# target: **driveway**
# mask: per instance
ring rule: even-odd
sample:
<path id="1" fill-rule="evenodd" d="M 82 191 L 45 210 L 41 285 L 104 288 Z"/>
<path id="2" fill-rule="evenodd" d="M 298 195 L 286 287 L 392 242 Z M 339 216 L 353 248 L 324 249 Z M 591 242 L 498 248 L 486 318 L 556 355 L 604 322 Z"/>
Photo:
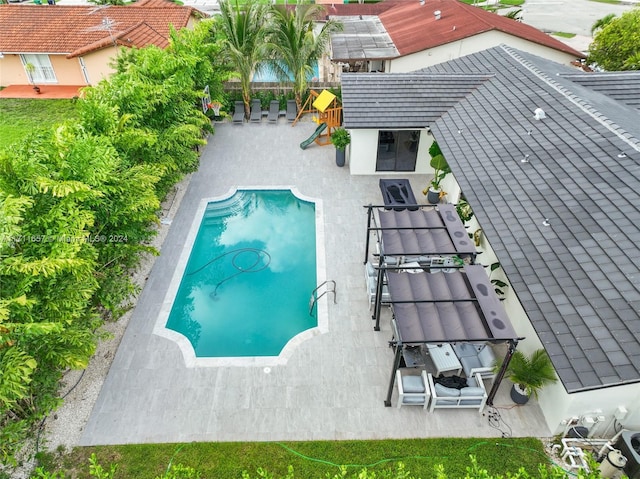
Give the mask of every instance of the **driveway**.
<path id="1" fill-rule="evenodd" d="M 561 32 L 576 34 L 571 38 L 556 37 L 560 40 L 579 51 L 586 52 L 592 40 L 591 28 L 595 21 L 611 13 L 618 15 L 630 10 L 638 4 L 638 0 L 630 0 L 618 5 L 603 3 L 591 0 L 527 0 L 522 8 L 522 21 L 546 33 Z"/>

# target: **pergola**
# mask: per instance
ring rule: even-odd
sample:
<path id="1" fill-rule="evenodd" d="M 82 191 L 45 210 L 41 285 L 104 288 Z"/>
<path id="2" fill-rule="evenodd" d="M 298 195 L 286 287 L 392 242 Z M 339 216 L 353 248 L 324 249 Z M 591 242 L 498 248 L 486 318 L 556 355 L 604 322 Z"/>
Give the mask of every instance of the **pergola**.
<path id="1" fill-rule="evenodd" d="M 383 285 L 388 284 L 394 334 L 391 344 L 396 352 L 385 405 L 390 407 L 396 371 L 400 368 L 405 346 L 466 342 L 508 343 L 508 349 L 505 358 L 488 395 L 487 404 L 491 405 L 511 357 L 522 337 L 518 337 L 482 265 L 475 264 L 476 250 L 452 204 L 443 204 L 433 207 L 396 211 L 368 205 L 368 225 L 365 262 L 369 258 L 370 234 L 375 233 L 378 247 L 375 254 L 379 256 L 377 289 L 373 317 L 376 321 L 375 329 L 379 331 L 379 323 Z"/>

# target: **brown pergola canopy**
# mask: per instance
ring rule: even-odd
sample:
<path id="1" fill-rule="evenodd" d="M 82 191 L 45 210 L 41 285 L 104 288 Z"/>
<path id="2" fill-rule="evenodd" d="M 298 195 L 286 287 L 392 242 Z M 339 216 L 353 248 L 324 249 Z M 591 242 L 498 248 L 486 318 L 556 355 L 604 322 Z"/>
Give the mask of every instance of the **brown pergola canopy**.
<path id="1" fill-rule="evenodd" d="M 371 234 L 375 234 L 378 247 L 378 280 L 374 311 L 375 329 L 379 331 L 379 323 L 383 283 L 388 287 L 397 337 L 392 338 L 396 353 L 386 404 L 390 405 L 395 371 L 400 367 L 403 345 L 468 342 L 509 342 L 507 356 L 490 392 L 487 404 L 491 404 L 510 358 L 519 339 L 483 266 L 475 263 L 476 250 L 452 204 L 444 204 L 433 207 L 397 211 L 369 205 L 368 210 L 368 222 L 366 259 L 368 259 Z"/>

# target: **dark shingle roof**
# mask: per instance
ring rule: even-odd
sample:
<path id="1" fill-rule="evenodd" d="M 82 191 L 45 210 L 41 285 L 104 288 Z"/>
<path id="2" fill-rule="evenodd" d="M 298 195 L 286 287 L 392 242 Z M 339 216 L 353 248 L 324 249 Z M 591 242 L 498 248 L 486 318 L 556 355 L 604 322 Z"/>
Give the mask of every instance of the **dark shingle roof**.
<path id="1" fill-rule="evenodd" d="M 636 109 L 640 110 L 640 71 L 629 71 L 627 72 L 619 72 L 566 74 L 561 76 L 574 82 L 626 104 Z"/>
<path id="2" fill-rule="evenodd" d="M 360 128 L 423 128 L 431 124 L 446 111 L 476 88 L 492 75 L 449 75 L 409 73 L 392 75 L 376 73 L 371 74 L 357 73 L 344 73 L 342 77 L 342 83 L 344 126 L 349 129 Z"/>
<path id="3" fill-rule="evenodd" d="M 548 61 L 505 47 L 498 47 L 426 69 L 429 74 L 450 72 L 457 79 L 461 72 L 492 75 L 430 126 L 516 293 L 568 392 L 572 392 L 640 381 L 640 257 L 637 250 L 640 243 L 640 115 L 630 107 L 587 87 L 588 81 L 571 82 L 572 75 L 557 76 L 559 65 L 547 73 Z M 547 118 L 535 121 L 534 109 L 543 108 Z M 520 161 L 528 154 L 528 164 Z M 547 218 L 551 226 L 542 225 Z"/>

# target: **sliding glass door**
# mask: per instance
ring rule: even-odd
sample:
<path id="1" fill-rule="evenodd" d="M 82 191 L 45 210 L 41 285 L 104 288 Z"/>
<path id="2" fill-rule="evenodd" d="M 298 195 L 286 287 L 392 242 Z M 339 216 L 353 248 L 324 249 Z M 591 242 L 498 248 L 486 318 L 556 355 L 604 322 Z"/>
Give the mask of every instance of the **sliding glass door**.
<path id="1" fill-rule="evenodd" d="M 420 130 L 398 130 L 394 131 L 386 130 L 380 130 L 378 137 L 378 142 L 376 166 L 376 171 L 415 171 L 418 147 L 420 136 Z"/>

